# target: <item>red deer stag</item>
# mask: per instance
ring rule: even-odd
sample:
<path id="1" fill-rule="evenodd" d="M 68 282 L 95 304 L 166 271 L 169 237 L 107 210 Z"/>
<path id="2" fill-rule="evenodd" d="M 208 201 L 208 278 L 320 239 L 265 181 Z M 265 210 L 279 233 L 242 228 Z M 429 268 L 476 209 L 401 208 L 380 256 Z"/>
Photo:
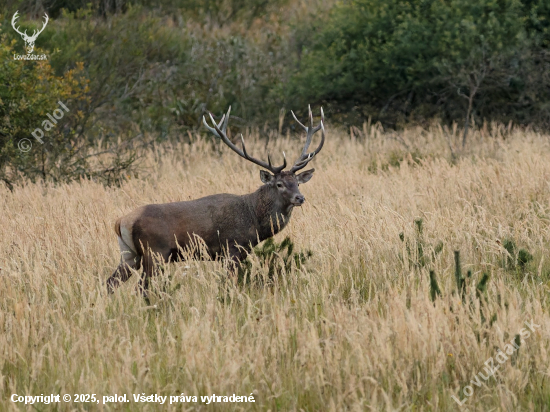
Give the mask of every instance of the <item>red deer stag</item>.
<path id="1" fill-rule="evenodd" d="M 264 185 L 254 192 L 246 195 L 218 194 L 204 197 L 196 200 L 143 206 L 116 221 L 115 228 L 121 253 L 121 263 L 106 283 L 110 294 L 122 282 L 128 281 L 132 273 L 131 269 L 139 270 L 142 266 L 144 271 L 137 288 L 146 296 L 149 281 L 154 269 L 154 255 L 159 256 L 166 262 L 183 258 L 177 250 L 190 250 L 197 235 L 201 238 L 209 256 L 197 254 L 197 258 L 217 259 L 228 256 L 233 263 L 233 268 L 259 243 L 273 236 L 283 229 L 290 219 L 293 208 L 302 205 L 305 199 L 297 187 L 311 179 L 314 169 L 295 174 L 299 170 L 305 167 L 321 150 L 325 142 L 324 115 L 321 108 L 321 123 L 314 128 L 312 111 L 309 107 L 309 125 L 305 126 L 292 114 L 297 122 L 307 133 L 306 141 L 300 156 L 289 171 L 285 171 L 286 157 L 282 166 L 273 167 L 269 154 L 267 163 L 252 157 L 247 153 L 241 133 L 242 150 L 235 146 L 226 135 L 231 107 L 217 125 L 210 113 L 213 127 L 209 126 L 203 116 L 203 122 L 207 129 L 241 157 L 267 170 L 260 170 L 260 177 Z M 307 153 L 313 136 L 320 129 L 323 136 L 315 152 Z"/>

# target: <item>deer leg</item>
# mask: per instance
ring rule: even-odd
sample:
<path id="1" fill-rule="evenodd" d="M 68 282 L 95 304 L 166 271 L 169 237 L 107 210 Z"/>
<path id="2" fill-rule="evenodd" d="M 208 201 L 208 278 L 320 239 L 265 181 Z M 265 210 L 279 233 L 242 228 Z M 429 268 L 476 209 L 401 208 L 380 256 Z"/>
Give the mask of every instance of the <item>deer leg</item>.
<path id="1" fill-rule="evenodd" d="M 121 262 L 117 268 L 106 283 L 109 295 L 115 292 L 113 291 L 132 276 L 132 271 L 129 269 L 134 269 L 139 270 L 141 265 L 141 257 L 119 237 L 118 239 L 121 252 Z"/>
<path id="2" fill-rule="evenodd" d="M 231 280 L 236 284 L 238 279 L 238 272 L 241 264 L 241 260 L 245 257 L 242 250 L 236 247 L 230 247 L 228 251 L 228 275 Z"/>
<path id="3" fill-rule="evenodd" d="M 132 273 L 130 269 L 134 269 L 139 270 L 139 262 L 133 265 L 129 265 L 122 261 L 117 268 L 113 273 L 106 283 L 109 295 L 110 294 L 114 293 L 115 289 L 119 287 L 123 283 L 127 281 L 132 275 Z"/>
<path id="4" fill-rule="evenodd" d="M 150 278 L 155 275 L 155 271 L 158 270 L 163 271 L 164 269 L 155 262 L 154 251 L 148 250 L 143 257 L 143 272 L 137 286 L 137 291 L 148 301 L 148 291 L 150 282 Z M 168 252 L 166 253 L 160 253 L 158 256 L 162 258 L 162 262 L 169 263 L 171 254 Z"/>
<path id="5" fill-rule="evenodd" d="M 143 296 L 147 301 L 148 298 L 149 281 L 154 271 L 154 262 L 150 251 L 144 255 L 143 260 L 143 272 L 137 286 L 137 292 Z"/>

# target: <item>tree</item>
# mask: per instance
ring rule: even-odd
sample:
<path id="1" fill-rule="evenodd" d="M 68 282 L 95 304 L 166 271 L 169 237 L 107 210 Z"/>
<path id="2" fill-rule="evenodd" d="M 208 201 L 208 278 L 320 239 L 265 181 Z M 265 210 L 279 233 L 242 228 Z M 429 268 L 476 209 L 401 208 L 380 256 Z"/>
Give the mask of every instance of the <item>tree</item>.
<path id="1" fill-rule="evenodd" d="M 518 55 L 518 50 L 526 45 L 525 10 L 520 0 L 450 0 L 446 1 L 428 0 L 351 0 L 337 4 L 325 19 L 316 22 L 317 34 L 302 40 L 299 61 L 288 91 L 290 98 L 307 101 L 321 101 L 348 108 L 359 107 L 378 110 L 378 118 L 383 120 L 387 113 L 394 116 L 397 111 L 407 115 L 413 110 L 425 112 L 429 118 L 440 111 L 449 120 L 464 116 L 468 119 L 476 108 L 476 99 L 485 92 L 498 93 L 509 87 L 503 79 L 511 76 L 512 66 L 506 64 L 506 59 Z M 489 101 L 485 114 L 499 106 Z M 470 120 L 465 120 L 464 144 Z"/>

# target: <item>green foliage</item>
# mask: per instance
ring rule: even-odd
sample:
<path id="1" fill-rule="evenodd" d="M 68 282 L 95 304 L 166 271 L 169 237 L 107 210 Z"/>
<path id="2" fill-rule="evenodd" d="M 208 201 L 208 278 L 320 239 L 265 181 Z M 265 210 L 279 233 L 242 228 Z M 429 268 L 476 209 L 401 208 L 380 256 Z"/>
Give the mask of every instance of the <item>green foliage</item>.
<path id="1" fill-rule="evenodd" d="M 35 179 L 39 178 L 57 181 L 85 177 L 97 177 L 103 179 L 116 178 L 117 172 L 126 168 L 134 160 L 116 155 L 101 166 L 92 167 L 90 162 L 94 156 L 87 150 L 92 143 L 83 137 L 83 133 L 88 130 L 89 82 L 82 63 L 76 63 L 74 67 L 63 72 L 62 76 L 56 76 L 48 61 L 33 61 L 27 62 L 13 59 L 13 54 L 19 54 L 15 40 L 9 41 L 3 34 L 0 38 L 0 59 L 3 63 L 0 72 L 0 82 L 7 87 L 0 88 L 0 164 L 0 179 L 11 189 L 14 183 L 23 178 Z M 59 106 L 60 101 L 68 108 L 68 112 L 62 111 L 62 119 L 49 130 L 45 122 L 53 124 L 47 116 L 52 114 Z M 39 139 L 32 136 L 33 131 Z"/>
<path id="2" fill-rule="evenodd" d="M 462 304 L 466 304 L 468 293 L 467 287 L 470 283 L 472 278 L 472 272 L 468 269 L 466 279 L 463 275 L 460 260 L 460 251 L 454 251 L 455 269 L 455 279 L 457 286 L 457 291 L 461 298 Z M 488 309 L 484 307 L 484 303 L 486 300 L 485 294 L 487 291 L 487 287 L 490 276 L 484 272 L 476 287 L 475 292 L 476 299 L 479 301 L 480 307 L 480 314 L 481 323 L 485 323 L 486 319 L 485 313 Z M 430 270 L 429 274 L 430 278 L 430 298 L 433 303 L 437 297 L 443 297 L 437 281 L 435 271 Z M 470 295 L 470 302 L 469 306 L 471 311 L 475 307 L 473 297 Z M 490 326 L 496 321 L 496 314 L 493 314 L 490 320 Z M 453 311 L 452 305 L 449 310 Z"/>
<path id="3" fill-rule="evenodd" d="M 483 293 L 485 293 L 487 289 L 487 285 L 490 277 L 487 273 L 484 273 L 481 279 L 477 285 L 476 288 L 476 295 L 479 299 L 481 297 Z"/>
<path id="4" fill-rule="evenodd" d="M 37 39 L 37 48 L 48 55 L 51 74 L 64 84 L 66 75 L 74 71 L 77 80 L 84 79 L 78 99 L 79 118 L 66 129 L 56 131 L 61 140 L 74 135 L 73 143 L 85 148 L 100 142 L 128 141 L 138 135 L 152 134 L 159 142 L 173 136 L 187 138 L 189 131 L 199 129 L 201 117 L 207 110 L 220 114 L 231 104 L 236 117 L 232 125 L 243 127 L 277 123 L 282 107 L 302 111 L 309 103 L 326 105 L 332 122 L 361 122 L 370 116 L 393 126 L 408 120 L 422 120 L 438 115 L 446 121 L 484 117 L 522 123 L 550 124 L 549 86 L 550 80 L 550 5 L 544 0 L 454 0 L 443 2 L 432 0 L 355 0 L 333 3 L 318 2 L 308 13 L 295 13 L 301 8 L 288 0 L 116 0 L 39 1 L 19 0 L 8 3 L 1 0 L 0 31 L 3 43 L 2 55 L 23 51 L 21 38 L 10 26 L 14 10 L 20 10 L 22 28 L 30 29 L 45 11 L 51 15 L 48 27 Z M 3 97 L 14 101 L 8 121 L 27 125 L 4 126 L 3 165 L 11 163 L 10 176 L 18 175 L 49 177 L 89 175 L 85 162 L 62 161 L 69 169 L 51 174 L 45 162 L 26 158 L 14 148 L 31 119 L 40 119 L 59 99 L 52 99 L 55 87 L 71 88 L 75 85 L 48 87 L 41 104 L 28 87 L 25 92 L 33 108 L 27 110 L 14 90 L 2 91 Z M 43 69 L 41 65 L 6 60 L 4 78 L 29 80 Z M 409 153 L 394 152 L 388 159 L 369 165 L 372 172 L 399 166 Z M 91 175 L 101 176 L 100 170 L 111 170 L 109 180 L 130 166 L 131 158 L 120 158 L 118 151 L 112 167 L 96 168 Z M 40 154 L 41 158 L 61 159 L 50 146 Z M 526 254 L 517 263 L 530 261 Z"/>
<path id="5" fill-rule="evenodd" d="M 266 118 L 277 119 L 282 102 L 269 91 L 281 76 L 285 51 L 280 38 L 274 37 L 258 39 L 236 30 L 214 32 L 205 26 L 197 26 L 163 12 L 160 1 L 153 10 L 129 2 L 120 10 L 103 18 L 96 17 L 99 3 L 94 1 L 87 6 L 73 6 L 59 2 L 72 12 L 58 10 L 57 20 L 51 17 L 47 28 L 36 41 L 37 49 L 49 56 L 47 63 L 15 61 L 5 58 L 7 70 L 0 74 L 11 88 L 2 91 L 1 99 L 12 104 L 3 108 L 5 122 L 18 123 L 13 127 L 4 125 L 0 170 L 4 170 L 1 178 L 10 186 L 20 177 L 52 179 L 56 181 L 84 176 L 103 179 L 109 183 L 118 182 L 135 160 L 134 148 L 144 139 L 139 136 L 152 136 L 161 141 L 199 127 L 201 117 L 208 110 L 218 114 L 232 105 L 235 116 L 260 123 Z M 69 76 L 74 72 L 74 79 L 83 82 L 76 97 L 69 99 L 71 111 L 64 119 L 64 126 L 49 133 L 44 145 L 33 145 L 31 152 L 24 154 L 17 150 L 17 143 L 24 138 L 32 140 L 30 134 L 54 107 L 58 100 L 67 98 L 55 90 L 76 88 Z M 256 0 L 230 1 L 203 3 L 182 1 L 179 5 L 189 19 L 205 7 L 211 11 L 219 4 L 230 9 L 246 4 L 253 8 L 241 16 L 240 12 L 231 19 L 255 18 L 283 3 L 274 0 L 262 5 Z M 0 34 L 3 40 L 2 56 L 10 56 L 12 52 L 23 53 L 23 45 L 19 36 L 11 27 L 11 12 L 0 16 Z M 102 164 L 91 166 L 90 147 L 100 145 L 103 153 L 108 148 L 112 153 Z M 26 2 L 20 2 L 21 9 L 38 16 L 43 12 L 39 4 L 25 6 Z M 22 29 L 29 28 L 32 18 L 22 15 Z M 48 70 L 48 80 L 40 82 L 30 79 L 39 76 L 46 78 L 43 70 Z M 18 102 L 22 99 L 31 100 L 32 109 Z M 41 5 L 45 10 L 56 5 L 46 2 Z M 232 125 L 239 126 L 238 118 Z"/>
<path id="6" fill-rule="evenodd" d="M 472 271 L 468 269 L 466 279 L 462 274 L 462 270 L 460 262 L 460 251 L 454 251 L 455 269 L 455 279 L 457 286 L 457 291 L 461 297 L 462 302 L 465 303 L 467 291 L 466 287 L 472 276 Z M 441 292 L 437 283 L 436 276 L 434 271 L 430 271 L 430 297 L 433 302 L 437 296 L 441 296 Z M 478 299 L 481 298 L 481 294 L 485 292 L 487 283 L 489 277 L 487 274 L 483 274 L 482 278 L 476 288 L 476 295 Z"/>
<path id="7" fill-rule="evenodd" d="M 411 119 L 420 121 L 438 115 L 446 121 L 485 117 L 505 121 L 550 123 L 548 96 L 550 61 L 550 7 L 544 0 L 480 0 L 455 0 L 444 2 L 433 0 L 351 0 L 334 4 L 320 2 L 307 13 L 294 13 L 300 7 L 287 0 L 117 0 L 37 1 L 19 0 L 5 5 L 1 29 L 8 39 L 20 40 L 8 22 L 16 8 L 22 13 L 22 25 L 48 11 L 51 19 L 48 28 L 37 40 L 37 45 L 50 53 L 50 61 L 56 75 L 61 76 L 80 60 L 89 79 L 89 108 L 113 136 L 152 132 L 161 140 L 171 135 L 186 135 L 188 130 L 200 127 L 200 119 L 207 109 L 217 114 L 232 106 L 234 115 L 255 125 L 276 124 L 282 107 L 302 111 L 311 103 L 327 105 L 332 122 L 361 122 L 370 116 L 393 126 Z M 400 163 L 401 154 L 397 154 L 381 168 Z"/>
<path id="8" fill-rule="evenodd" d="M 281 243 L 277 243 L 271 238 L 267 239 L 263 244 L 254 248 L 252 252 L 253 258 L 258 260 L 264 269 L 265 273 L 262 279 L 253 279 L 264 283 L 272 283 L 275 278 L 291 271 L 293 267 L 299 269 L 313 254 L 311 250 L 294 252 L 294 243 L 287 236 Z M 253 263 L 249 256 L 240 266 L 238 270 L 238 284 L 245 284 L 251 281 Z"/>
<path id="9" fill-rule="evenodd" d="M 433 303 L 435 300 L 437 296 L 441 297 L 441 291 L 438 285 L 435 273 L 436 272 L 432 270 L 431 269 L 429 273 L 430 279 L 430 297 Z"/>
<path id="10" fill-rule="evenodd" d="M 533 260 L 533 255 L 526 249 L 522 248 L 518 249 L 513 239 L 505 239 L 502 243 L 503 248 L 507 251 L 507 256 L 506 254 L 504 265 L 508 270 L 515 271 L 522 273 L 526 270 L 526 266 Z"/>
<path id="11" fill-rule="evenodd" d="M 169 0 L 153 0 L 139 1 L 133 3 L 147 5 L 150 7 L 159 7 L 166 10 L 177 11 L 193 17 L 198 20 L 207 20 L 216 23 L 221 26 L 231 23 L 236 20 L 242 22 L 249 27 L 255 18 L 264 18 L 272 12 L 276 12 L 281 7 L 288 3 L 288 0 L 179 0 L 175 1 Z"/>
<path id="12" fill-rule="evenodd" d="M 247 21 L 263 17 L 270 11 L 287 3 L 288 0 L 158 0 L 45 0 L 41 1 L 31 0 L 17 0 L 10 3 L 11 8 L 20 10 L 23 14 L 36 12 L 38 8 L 43 8 L 51 17 L 56 18 L 65 10 L 73 13 L 83 9 L 90 9 L 94 15 L 105 16 L 113 14 L 121 14 L 126 12 L 133 6 L 141 6 L 153 9 L 160 9 L 172 13 L 181 12 L 192 16 L 196 19 L 207 19 L 222 25 L 235 19 Z M 1 0 L 0 5 L 3 5 Z"/>
<path id="13" fill-rule="evenodd" d="M 441 253 L 443 249 L 443 242 L 439 241 L 434 245 L 426 243 L 423 233 L 423 220 L 419 218 L 414 220 L 415 230 L 415 235 L 413 239 L 406 239 L 404 234 L 402 231 L 399 235 L 400 240 L 405 243 L 405 250 L 407 259 L 413 268 L 421 268 L 425 266 L 429 263 L 433 262 L 437 255 Z M 399 257 L 403 260 L 403 255 Z"/>
<path id="14" fill-rule="evenodd" d="M 528 10 L 526 24 L 527 32 L 535 42 L 546 50 L 550 49 L 550 3 L 545 0 L 529 0 L 524 1 L 525 9 Z"/>
<path id="15" fill-rule="evenodd" d="M 518 252 L 518 256 L 517 260 L 518 264 L 521 270 L 524 270 L 526 265 L 533 259 L 533 255 L 530 253 L 525 249 L 520 249 Z"/>
<path id="16" fill-rule="evenodd" d="M 160 17 L 153 16 L 142 18 L 140 10 L 135 8 L 122 15 L 112 16 L 108 22 L 91 18 L 91 9 L 81 10 L 74 14 L 64 14 L 64 23 L 47 42 L 50 49 L 60 48 L 52 57 L 52 65 L 59 73 L 76 61 L 83 61 L 90 79 L 90 93 L 92 104 L 96 113 L 101 115 L 101 122 L 109 126 L 113 134 L 159 131 L 162 137 L 168 133 L 173 123 L 169 104 L 174 93 L 178 88 L 175 71 L 179 61 L 187 61 L 184 51 L 191 47 L 189 39 L 176 36 L 174 30 L 164 24 Z"/>
<path id="17" fill-rule="evenodd" d="M 454 251 L 455 267 L 455 278 L 457 285 L 457 289 L 463 301 L 465 300 L 466 284 L 465 278 L 462 276 L 462 272 L 460 262 L 460 252 L 458 251 Z"/>
<path id="18" fill-rule="evenodd" d="M 231 104 L 234 114 L 249 121 L 263 122 L 267 118 L 275 122 L 284 103 L 271 89 L 285 77 L 284 57 L 287 53 L 281 38 L 268 30 L 257 38 L 239 30 L 213 30 L 207 25 L 197 25 L 195 16 L 203 10 L 213 11 L 218 3 L 231 3 L 226 10 L 247 6 L 251 14 L 257 17 L 263 13 L 254 8 L 273 10 L 282 3 L 274 1 L 260 4 L 258 0 L 204 2 L 182 1 L 177 15 L 173 16 L 160 9 L 147 9 L 143 6 L 128 3 L 124 13 L 109 15 L 107 19 L 97 19 L 93 5 L 62 14 L 55 29 L 44 31 L 39 40 L 45 50 L 57 50 L 51 56 L 51 63 L 57 75 L 74 66 L 74 62 L 82 61 L 89 78 L 91 104 L 103 123 L 108 125 L 114 134 L 137 132 L 155 132 L 161 140 L 172 134 L 198 128 L 202 116 L 208 110 L 219 114 Z M 12 38 L 18 38 L 8 22 L 12 15 L 5 15 L 3 26 L 9 28 L 5 34 Z M 239 11 L 232 19 L 245 19 Z"/>
<path id="19" fill-rule="evenodd" d="M 327 17 L 316 21 L 302 42 L 301 57 L 289 91 L 290 98 L 300 102 L 326 102 L 336 111 L 359 111 L 365 119 L 370 113 L 377 120 L 395 123 L 411 117 L 421 118 L 439 114 L 448 119 L 462 119 L 469 108 L 478 116 L 507 120 L 514 118 L 520 121 L 536 116 L 521 104 L 527 98 L 545 111 L 538 118 L 548 116 L 547 98 L 535 92 L 541 85 L 550 86 L 550 81 L 535 74 L 532 61 L 535 53 L 540 66 L 548 65 L 548 55 L 540 55 L 541 46 L 547 45 L 550 10 L 547 3 L 513 0 L 493 1 L 452 0 L 443 2 L 434 0 L 355 0 L 338 3 Z"/>

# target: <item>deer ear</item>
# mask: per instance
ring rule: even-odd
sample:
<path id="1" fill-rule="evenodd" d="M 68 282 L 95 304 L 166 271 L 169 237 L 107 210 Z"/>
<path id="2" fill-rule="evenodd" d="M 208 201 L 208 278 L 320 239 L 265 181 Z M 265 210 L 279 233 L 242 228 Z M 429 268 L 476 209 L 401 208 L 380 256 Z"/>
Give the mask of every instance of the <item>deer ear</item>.
<path id="1" fill-rule="evenodd" d="M 260 176 L 261 180 L 264 184 L 268 184 L 273 182 L 274 176 L 268 172 L 264 170 L 261 170 L 260 172 Z"/>
<path id="2" fill-rule="evenodd" d="M 301 173 L 296 176 L 298 183 L 301 184 L 308 182 L 311 178 L 315 170 L 316 169 L 309 169 L 311 170 L 307 170 Z"/>

